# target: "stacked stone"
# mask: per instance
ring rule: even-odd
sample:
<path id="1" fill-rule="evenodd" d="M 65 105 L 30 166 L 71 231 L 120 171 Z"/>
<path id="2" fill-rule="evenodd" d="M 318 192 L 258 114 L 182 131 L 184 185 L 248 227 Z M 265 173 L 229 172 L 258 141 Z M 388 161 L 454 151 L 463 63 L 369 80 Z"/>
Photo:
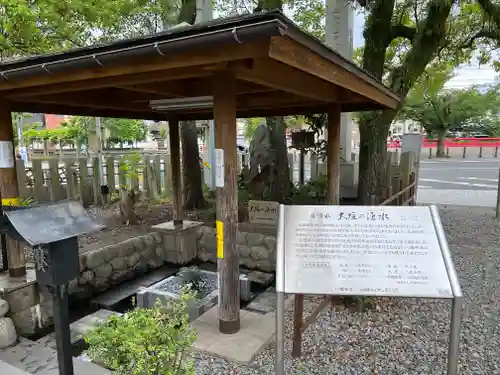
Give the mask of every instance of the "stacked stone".
<path id="1" fill-rule="evenodd" d="M 0 349 L 8 347 L 14 344 L 17 340 L 17 333 L 12 320 L 6 316 L 9 310 L 9 306 L 7 301 L 0 299 Z"/>
<path id="2" fill-rule="evenodd" d="M 155 233 L 139 236 L 122 242 L 97 249 L 85 253 L 80 256 L 80 268 L 81 272 L 79 278 L 70 282 L 69 289 L 69 293 L 76 296 L 87 297 L 96 292 L 102 291 L 144 272 L 152 268 L 157 268 L 163 265 L 164 262 L 161 256 L 156 254 L 163 252 L 161 237 Z"/>
<path id="3" fill-rule="evenodd" d="M 254 233 L 238 232 L 237 237 L 237 246 L 240 264 L 250 269 L 255 269 L 267 272 L 271 272 L 275 270 L 276 264 L 276 237 L 259 233 Z M 203 261 L 208 261 L 216 263 L 216 259 L 217 245 L 215 229 L 206 226 L 199 228 L 198 235 L 199 239 L 198 258 Z"/>

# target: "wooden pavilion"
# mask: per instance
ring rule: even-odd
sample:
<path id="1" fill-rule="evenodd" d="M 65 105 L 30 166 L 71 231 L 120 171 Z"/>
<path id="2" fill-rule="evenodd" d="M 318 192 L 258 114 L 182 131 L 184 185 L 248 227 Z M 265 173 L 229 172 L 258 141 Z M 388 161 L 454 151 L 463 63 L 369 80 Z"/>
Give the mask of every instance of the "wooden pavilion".
<path id="1" fill-rule="evenodd" d="M 220 291 L 219 327 L 221 332 L 232 333 L 239 331 L 239 310 L 238 255 L 236 249 L 237 222 L 236 118 L 328 113 L 328 200 L 330 204 L 339 204 L 340 112 L 398 108 L 400 98 L 367 73 L 301 30 L 279 11 L 218 20 L 189 27 L 177 28 L 153 35 L 0 64 L 0 142 L 13 142 L 11 112 L 35 112 L 90 116 L 165 120 L 169 121 L 176 224 L 182 225 L 181 197 L 180 192 L 179 121 L 215 119 L 215 148 L 223 150 L 224 188 L 217 188 L 217 219 L 223 223 L 223 259 L 219 259 Z M 0 160 L 2 204 L 16 204 L 18 195 L 15 167 Z M 22 273 L 24 266 L 21 255 L 9 249 L 12 273 Z M 168 108 L 152 105 L 152 101 L 179 99 L 185 104 Z M 206 105 L 188 105 L 191 100 L 204 98 Z"/>

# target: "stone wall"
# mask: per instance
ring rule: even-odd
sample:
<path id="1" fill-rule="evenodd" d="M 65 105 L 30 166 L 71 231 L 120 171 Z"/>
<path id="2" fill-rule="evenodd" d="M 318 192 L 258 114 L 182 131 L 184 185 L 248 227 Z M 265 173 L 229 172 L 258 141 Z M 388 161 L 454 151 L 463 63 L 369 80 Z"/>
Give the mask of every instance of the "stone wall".
<path id="1" fill-rule="evenodd" d="M 69 293 L 72 298 L 80 299 L 88 298 L 149 270 L 160 267 L 166 262 L 182 265 L 190 262 L 197 257 L 203 261 L 216 262 L 216 236 L 214 228 L 200 226 L 193 232 L 186 232 L 175 238 L 171 235 L 155 232 L 133 238 L 111 245 L 96 249 L 80 255 L 80 276 L 69 283 Z M 6 300 L 10 306 L 9 315 L 12 319 L 19 334 L 23 336 L 29 336 L 52 323 L 52 307 L 51 296 L 46 288 L 33 281 L 16 288 L 0 293 L 0 297 Z M 270 273 L 275 270 L 276 258 L 276 241 L 275 230 L 261 230 L 265 233 L 256 232 L 255 226 L 246 229 L 252 232 L 238 232 L 238 249 L 241 266 Z M 245 229 L 243 225 L 240 229 Z"/>
<path id="2" fill-rule="evenodd" d="M 267 272 L 275 271 L 276 265 L 276 236 L 267 234 L 245 232 L 239 231 L 237 235 L 237 248 L 241 265 L 251 269 L 255 269 Z M 216 249 L 217 245 L 215 229 L 203 226 L 198 229 L 198 258 L 203 261 L 209 261 L 215 263 L 217 262 Z"/>
<path id="3" fill-rule="evenodd" d="M 76 279 L 70 281 L 68 289 L 71 298 L 78 299 L 87 298 L 134 277 L 151 269 L 157 268 L 163 265 L 166 260 L 170 261 L 180 258 L 169 245 L 169 240 L 164 240 L 164 236 L 158 233 L 152 233 L 133 238 L 88 252 L 80 255 L 80 276 Z M 40 286 L 34 281 L 12 290 L 4 291 L 2 298 L 6 299 L 11 307 L 9 314 L 15 325 L 20 335 L 27 336 L 36 333 L 39 329 L 52 324 L 52 298 L 46 287 Z"/>

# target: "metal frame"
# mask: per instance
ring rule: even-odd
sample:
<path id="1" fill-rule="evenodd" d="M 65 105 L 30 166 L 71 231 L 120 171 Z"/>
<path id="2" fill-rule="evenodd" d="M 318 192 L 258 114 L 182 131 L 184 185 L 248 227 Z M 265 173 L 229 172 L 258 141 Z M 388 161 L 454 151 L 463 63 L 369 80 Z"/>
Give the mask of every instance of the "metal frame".
<path id="1" fill-rule="evenodd" d="M 438 210 L 436 206 L 432 205 L 429 208 L 449 281 L 453 294 L 447 367 L 447 375 L 457 375 L 459 351 L 461 322 L 461 312 L 463 301 L 463 296 L 450 251 L 446 239 L 443 226 L 440 219 Z M 285 313 L 285 246 L 285 222 L 286 210 L 284 205 L 280 204 L 277 232 L 277 256 L 276 279 L 276 294 L 277 298 L 276 321 L 276 340 L 275 375 L 285 375 L 285 321 L 284 317 Z"/>

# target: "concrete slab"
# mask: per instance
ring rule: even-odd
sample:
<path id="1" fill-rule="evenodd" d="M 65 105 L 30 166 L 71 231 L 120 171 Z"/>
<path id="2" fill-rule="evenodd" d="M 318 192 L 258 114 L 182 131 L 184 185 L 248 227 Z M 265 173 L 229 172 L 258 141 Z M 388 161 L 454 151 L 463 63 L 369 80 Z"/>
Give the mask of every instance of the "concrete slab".
<path id="1" fill-rule="evenodd" d="M 275 335 L 275 313 L 264 314 L 243 310 L 240 311 L 241 328 L 238 333 L 230 335 L 223 334 L 218 331 L 218 308 L 216 305 L 191 324 L 197 331 L 198 336 L 194 346 L 196 349 L 208 352 L 224 358 L 242 363 L 248 364 L 269 341 Z"/>
<path id="2" fill-rule="evenodd" d="M 136 294 L 139 289 L 148 287 L 158 282 L 175 274 L 177 270 L 166 268 L 160 268 L 142 276 L 138 277 L 133 280 L 123 283 L 91 299 L 90 303 L 95 306 L 107 308 L 108 309 L 123 300 Z"/>
<path id="3" fill-rule="evenodd" d="M 13 375 L 30 375 L 30 374 L 11 365 L 5 362 L 1 361 L 0 362 L 0 374 Z"/>
<path id="4" fill-rule="evenodd" d="M 112 314 L 118 315 L 122 315 L 122 314 L 112 311 L 104 309 L 100 309 L 94 313 L 86 316 L 75 322 L 70 324 L 70 328 L 72 335 L 76 335 L 82 337 L 88 333 L 90 329 L 94 328 L 99 324 L 107 320 Z"/>

